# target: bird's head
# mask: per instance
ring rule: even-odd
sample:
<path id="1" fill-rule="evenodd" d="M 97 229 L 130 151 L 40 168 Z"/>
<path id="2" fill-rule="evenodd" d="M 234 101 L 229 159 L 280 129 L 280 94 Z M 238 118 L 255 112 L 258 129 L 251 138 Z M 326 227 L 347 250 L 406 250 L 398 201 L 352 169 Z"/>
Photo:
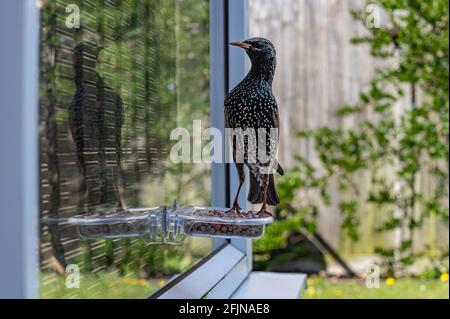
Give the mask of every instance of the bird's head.
<path id="1" fill-rule="evenodd" d="M 267 64 L 275 64 L 276 52 L 274 45 L 268 40 L 264 38 L 258 37 L 254 37 L 241 42 L 241 41 L 229 43 L 232 45 L 240 47 L 244 49 L 249 57 L 253 65 L 255 66 Z"/>

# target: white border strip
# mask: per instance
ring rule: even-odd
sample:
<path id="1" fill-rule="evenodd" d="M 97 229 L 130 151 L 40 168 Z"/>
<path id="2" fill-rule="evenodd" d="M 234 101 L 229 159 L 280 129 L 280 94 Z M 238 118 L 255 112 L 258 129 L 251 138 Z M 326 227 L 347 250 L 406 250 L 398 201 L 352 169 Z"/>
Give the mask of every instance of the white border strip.
<path id="1" fill-rule="evenodd" d="M 0 115 L 0 145 L 2 152 L 0 167 L 0 202 L 2 206 L 0 218 L 0 252 L 2 261 L 0 265 L 0 298 L 38 298 L 38 70 L 39 48 L 39 14 L 35 0 L 3 0 L 0 4 L 0 40 L 3 44 L 0 53 L 0 94 L 1 98 Z"/>

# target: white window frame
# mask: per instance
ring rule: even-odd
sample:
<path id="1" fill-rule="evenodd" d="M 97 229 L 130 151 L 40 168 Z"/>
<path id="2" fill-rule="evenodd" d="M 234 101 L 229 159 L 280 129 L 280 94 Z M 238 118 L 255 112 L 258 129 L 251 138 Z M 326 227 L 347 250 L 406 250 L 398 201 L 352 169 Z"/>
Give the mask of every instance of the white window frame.
<path id="1" fill-rule="evenodd" d="M 243 79 L 249 67 L 249 65 L 243 52 L 233 47 L 229 46 L 229 42 L 246 39 L 248 35 L 248 25 L 247 27 L 248 16 L 247 12 L 248 6 L 247 0 L 219 0 L 210 2 L 210 52 L 211 84 L 211 126 L 219 129 L 224 133 L 224 116 L 223 105 L 226 93 Z M 233 164 L 212 164 L 212 185 L 224 185 L 228 190 L 224 192 L 221 188 L 212 187 L 212 205 L 222 207 L 230 207 L 239 183 L 237 172 Z M 232 239 L 231 243 L 245 253 L 251 256 L 251 240 L 245 239 Z M 248 208 L 248 203 L 246 199 L 246 191 L 240 192 L 239 202 L 240 206 L 244 209 Z M 225 240 L 218 239 L 214 241 L 214 245 L 219 247 Z M 248 265 L 249 272 L 252 269 L 251 258 Z M 247 181 L 243 186 L 244 190 L 248 189 Z"/>
<path id="2" fill-rule="evenodd" d="M 0 266 L 0 298 L 35 298 L 39 297 L 38 226 L 38 158 L 38 80 L 39 48 L 39 11 L 34 0 L 3 0 L 0 5 L 0 40 L 6 44 L 0 51 L 0 91 L 1 100 L 0 115 L 0 144 L 3 150 L 0 168 L 0 202 L 2 206 L 0 228 L 0 252 L 2 256 L 2 262 Z M 228 42 L 247 38 L 247 0 L 210 0 L 210 17 L 211 125 L 224 131 L 223 102 L 227 91 L 242 79 L 249 67 L 243 52 L 229 47 Z M 247 239 L 214 239 L 212 253 L 187 272 L 180 275 L 150 297 L 154 298 L 228 298 L 248 276 L 252 268 L 252 250 L 251 241 Z M 237 174 L 233 164 L 212 164 L 212 204 L 216 206 L 229 207 L 238 184 Z M 243 191 L 239 200 L 242 208 L 248 208 Z"/>
<path id="3" fill-rule="evenodd" d="M 0 2 L 0 41 L 5 44 L 0 51 L 0 143 L 2 150 L 0 170 L 0 201 L 1 205 L 0 220 L 0 252 L 1 256 L 0 271 L 0 298 L 38 298 L 38 107 L 39 20 L 39 14 L 35 0 L 5 0 Z"/>

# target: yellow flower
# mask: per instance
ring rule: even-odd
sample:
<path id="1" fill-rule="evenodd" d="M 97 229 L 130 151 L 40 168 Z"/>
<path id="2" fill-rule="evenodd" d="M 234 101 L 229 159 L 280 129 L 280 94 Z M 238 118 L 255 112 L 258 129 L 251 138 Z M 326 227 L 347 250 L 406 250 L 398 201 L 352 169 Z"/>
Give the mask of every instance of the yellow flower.
<path id="1" fill-rule="evenodd" d="M 165 285 L 165 280 L 161 279 L 160 279 L 158 283 L 159 287 L 161 287 Z"/>
<path id="2" fill-rule="evenodd" d="M 392 277 L 388 277 L 386 280 L 386 284 L 387 286 L 391 286 L 395 284 L 395 279 Z"/>
<path id="3" fill-rule="evenodd" d="M 446 273 L 442 273 L 440 276 L 440 281 L 445 282 L 447 282 L 449 279 L 449 275 L 446 271 Z"/>
<path id="4" fill-rule="evenodd" d="M 316 289 L 314 288 L 308 288 L 306 292 L 307 294 L 307 295 L 312 297 L 316 295 Z"/>
<path id="5" fill-rule="evenodd" d="M 335 291 L 336 298 L 337 296 L 338 298 L 342 296 L 343 295 L 343 291 L 342 291 L 338 289 Z"/>
<path id="6" fill-rule="evenodd" d="M 147 286 L 148 284 L 148 282 L 144 279 L 140 279 L 125 277 L 127 278 L 123 278 L 122 281 L 125 285 L 133 286 L 136 285 L 143 286 Z"/>
<path id="7" fill-rule="evenodd" d="M 310 286 L 314 285 L 315 281 L 314 278 L 308 278 L 307 281 L 307 285 Z"/>
<path id="8" fill-rule="evenodd" d="M 124 284 L 129 285 L 135 285 L 137 282 L 137 280 L 133 278 L 131 278 L 125 277 L 127 278 L 123 278 L 122 281 Z"/>
<path id="9" fill-rule="evenodd" d="M 139 282 L 140 285 L 143 286 L 147 286 L 148 284 L 147 280 L 144 279 L 140 279 Z"/>

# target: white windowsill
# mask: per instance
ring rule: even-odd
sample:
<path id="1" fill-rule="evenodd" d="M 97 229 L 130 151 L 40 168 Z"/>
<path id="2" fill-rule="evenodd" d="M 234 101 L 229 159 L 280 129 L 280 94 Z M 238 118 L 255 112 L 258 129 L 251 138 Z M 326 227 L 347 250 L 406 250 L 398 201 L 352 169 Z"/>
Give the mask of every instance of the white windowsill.
<path id="1" fill-rule="evenodd" d="M 303 290 L 306 286 L 306 281 L 307 277 L 306 274 L 292 273 L 283 273 L 265 272 L 253 271 L 248 277 L 234 293 L 231 297 L 231 299 L 294 299 L 298 298 Z"/>

